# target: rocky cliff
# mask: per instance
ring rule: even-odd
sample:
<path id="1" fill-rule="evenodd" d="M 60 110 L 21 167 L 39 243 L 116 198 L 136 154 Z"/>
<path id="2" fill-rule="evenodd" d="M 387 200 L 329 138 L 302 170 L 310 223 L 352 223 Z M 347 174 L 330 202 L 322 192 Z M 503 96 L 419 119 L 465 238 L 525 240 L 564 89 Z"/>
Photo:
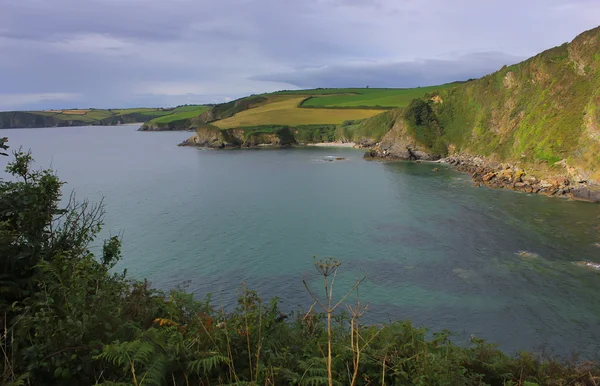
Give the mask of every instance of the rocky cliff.
<path id="1" fill-rule="evenodd" d="M 92 117 L 88 114 L 63 114 L 59 112 L 14 111 L 6 112 L 0 112 L 0 129 L 19 128 L 32 128 L 55 127 L 96 125 L 105 126 L 132 123 L 145 122 L 155 117 L 157 115 L 136 112 L 126 113 L 114 113 L 107 110 L 94 110 L 105 112 L 102 116 Z"/>
<path id="2" fill-rule="evenodd" d="M 288 147 L 296 143 L 294 136 L 290 129 L 286 127 L 281 127 L 270 129 L 220 129 L 209 124 L 204 124 L 197 128 L 195 134 L 183 143 L 182 145 L 221 149 L 226 148 L 250 148 L 267 146 L 268 147 Z"/>
<path id="3" fill-rule="evenodd" d="M 416 139 L 414 135 L 407 129 L 407 123 L 405 122 L 403 110 L 396 110 L 386 114 L 390 115 L 391 128 L 375 146 L 371 146 L 371 143 L 363 141 L 366 147 L 371 147 L 371 150 L 365 154 L 365 158 L 382 158 L 396 160 L 437 160 L 441 158 L 441 154 L 437 154 L 427 146 Z"/>
<path id="4" fill-rule="evenodd" d="M 503 68 L 492 74 L 415 100 L 403 111 L 394 112 L 392 128 L 367 156 L 408 159 L 427 159 L 449 155 L 486 160 L 489 164 L 475 166 L 474 172 L 483 167 L 488 169 L 486 174 L 491 182 L 498 177 L 489 173 L 498 171 L 495 165 L 505 163 L 522 170 L 541 180 L 561 180 L 567 183 L 552 184 L 551 191 L 574 193 L 583 198 L 596 199 L 595 187 L 600 181 L 600 27 L 578 35 L 573 41 L 543 52 L 521 63 Z"/>

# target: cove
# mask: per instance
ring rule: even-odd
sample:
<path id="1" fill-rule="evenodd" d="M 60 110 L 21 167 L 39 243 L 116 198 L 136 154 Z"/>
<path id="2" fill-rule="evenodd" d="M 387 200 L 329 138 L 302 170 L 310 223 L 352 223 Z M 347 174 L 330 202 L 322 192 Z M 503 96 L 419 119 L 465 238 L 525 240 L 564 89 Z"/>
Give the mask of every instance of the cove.
<path id="1" fill-rule="evenodd" d="M 449 329 L 457 334 L 456 340 L 467 341 L 471 334 L 497 342 L 504 350 L 547 348 L 560 355 L 576 350 L 589 357 L 598 351 L 600 334 L 600 277 L 597 272 L 572 264 L 583 259 L 600 263 L 600 205 L 473 187 L 469 177 L 442 166 L 437 173 L 430 164 L 365 162 L 360 151 L 348 149 L 308 148 L 304 149 L 215 151 L 175 147 L 190 134 L 173 132 L 140 133 L 136 126 L 21 129 L 2 131 L 12 147 L 31 148 L 38 167 L 53 167 L 67 184 L 64 191 L 76 190 L 78 198 L 106 202 L 105 237 L 123 232 L 123 261 L 117 266 L 137 278 L 147 277 L 157 288 L 168 289 L 185 283 L 200 297 L 211 292 L 216 303 L 231 307 L 241 281 L 264 297 L 280 296 L 283 310 L 311 304 L 301 279 L 313 277 L 312 256 L 333 256 L 342 261 L 339 295 L 359 277 L 367 276 L 360 292 L 362 300 L 370 304 L 368 316 L 373 323 L 402 318 L 436 330 Z M 325 157 L 346 158 L 331 163 Z"/>

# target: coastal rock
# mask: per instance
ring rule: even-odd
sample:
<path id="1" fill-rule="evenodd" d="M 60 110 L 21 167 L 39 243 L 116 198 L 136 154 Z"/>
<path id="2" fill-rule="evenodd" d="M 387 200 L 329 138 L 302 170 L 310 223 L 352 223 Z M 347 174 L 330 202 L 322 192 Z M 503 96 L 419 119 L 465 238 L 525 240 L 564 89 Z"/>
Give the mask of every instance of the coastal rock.
<path id="1" fill-rule="evenodd" d="M 289 129 L 285 127 L 272 132 L 248 132 L 242 129 L 221 129 L 208 123 L 197 128 L 195 134 L 183 143 L 183 145 L 193 146 L 217 149 L 230 148 L 252 148 L 268 146 L 271 147 L 288 147 L 296 143 L 293 135 Z"/>
<path id="2" fill-rule="evenodd" d="M 527 251 L 521 251 L 517 252 L 517 254 L 519 257 L 527 259 L 535 258 L 539 258 L 539 255 L 535 253 Z"/>
<path id="3" fill-rule="evenodd" d="M 596 202 L 600 202 L 600 185 L 594 185 L 588 182 L 581 183 L 571 179 L 565 175 L 550 176 L 545 179 L 539 179 L 534 176 L 528 175 L 527 171 L 508 163 L 498 163 L 488 160 L 480 155 L 474 156 L 463 154 L 455 154 L 440 161 L 454 166 L 458 171 L 468 173 L 472 176 L 475 187 L 484 185 L 493 188 L 506 189 L 549 196 L 568 197 L 575 199 Z"/>
<path id="4" fill-rule="evenodd" d="M 598 263 L 593 262 L 589 261 L 577 261 L 573 264 L 586 268 L 587 268 L 594 271 L 600 271 L 600 264 Z"/>
<path id="5" fill-rule="evenodd" d="M 576 187 L 570 190 L 570 194 L 571 194 L 573 198 L 594 202 L 600 202 L 600 186 L 584 185 L 585 186 Z"/>
<path id="6" fill-rule="evenodd" d="M 372 147 L 370 151 L 366 154 L 364 158 L 369 159 L 379 158 L 397 160 L 406 160 L 419 161 L 417 160 L 434 161 L 439 160 L 441 157 L 430 150 L 426 147 L 418 143 L 406 130 L 404 123 L 402 119 L 397 119 L 391 129 L 382 139 L 378 144 Z"/>
<path id="7" fill-rule="evenodd" d="M 496 173 L 494 172 L 489 172 L 491 173 L 487 173 L 484 177 L 483 175 L 482 180 L 483 182 L 487 182 L 489 181 L 495 177 L 496 177 Z"/>

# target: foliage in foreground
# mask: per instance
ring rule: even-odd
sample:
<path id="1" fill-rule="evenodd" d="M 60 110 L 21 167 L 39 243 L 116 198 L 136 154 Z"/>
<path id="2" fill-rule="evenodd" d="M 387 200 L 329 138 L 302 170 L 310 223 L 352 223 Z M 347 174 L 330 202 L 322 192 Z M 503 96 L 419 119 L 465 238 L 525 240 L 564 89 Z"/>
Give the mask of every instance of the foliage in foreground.
<path id="1" fill-rule="evenodd" d="M 600 368 L 597 364 L 543 358 L 529 353 L 507 356 L 490 344 L 474 338 L 469 347 L 460 347 L 450 342 L 450 333 L 442 332 L 430 337 L 425 329 L 416 328 L 405 320 L 382 325 L 366 325 L 359 319 L 367 309 L 358 302 L 344 313 L 338 312 L 353 296 L 336 300 L 332 288 L 339 263 L 332 260 L 316 261 L 315 266 L 324 279 L 327 296 L 324 300 L 313 294 L 316 309 L 320 306 L 323 313 L 299 310 L 288 315 L 280 313 L 277 298 L 265 303 L 255 292 L 241 287 L 237 308 L 229 310 L 213 309 L 209 298 L 199 301 L 181 289 L 165 293 L 151 289 L 147 281 L 135 281 L 113 269 L 120 256 L 120 240 L 116 237 L 107 240 L 100 256 L 94 256 L 88 248 L 101 227 L 102 207 L 70 200 L 64 209 L 60 207 L 62 182 L 49 170 L 36 171 L 31 168 L 32 158 L 28 153 L 18 152 L 6 169 L 15 179 L 0 182 L 0 314 L 2 318 L 0 380 L 1 385 L 217 385 L 221 384 L 306 385 L 593 385 L 599 384 Z M 2 138 L 0 149 L 7 150 Z"/>

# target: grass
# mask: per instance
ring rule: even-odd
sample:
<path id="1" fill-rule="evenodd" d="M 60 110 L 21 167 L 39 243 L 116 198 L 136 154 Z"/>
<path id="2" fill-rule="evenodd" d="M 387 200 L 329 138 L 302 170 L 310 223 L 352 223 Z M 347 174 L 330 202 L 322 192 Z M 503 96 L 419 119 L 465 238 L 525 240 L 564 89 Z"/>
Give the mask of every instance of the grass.
<path id="1" fill-rule="evenodd" d="M 195 105 L 193 106 L 182 106 L 168 109 L 158 108 L 103 109 L 74 109 L 35 111 L 21 111 L 0 112 L 0 128 L 23 127 L 69 126 L 73 125 L 113 125 L 121 123 L 125 123 L 146 122 L 152 119 L 168 115 L 167 121 L 182 119 L 195 116 L 208 109 L 208 107 Z"/>
<path id="2" fill-rule="evenodd" d="M 128 109 L 117 109 L 109 110 L 116 114 L 120 115 L 136 113 L 142 114 L 159 115 L 163 115 L 168 114 L 172 111 L 170 109 L 156 108 L 130 108 Z"/>
<path id="3" fill-rule="evenodd" d="M 572 42 L 545 51 L 523 62 L 503 68 L 494 73 L 453 88 L 442 89 L 439 93 L 439 103 L 423 98 L 423 103 L 430 104 L 432 111 L 427 121 L 410 128 L 415 132 L 419 131 L 430 139 L 439 135 L 438 145 L 453 145 L 459 152 L 484 155 L 499 161 L 516 162 L 530 170 L 550 170 L 546 174 L 564 173 L 565 169 L 554 166 L 556 162 L 565 159 L 570 167 L 583 171 L 589 180 L 600 180 L 600 141 L 592 135 L 597 129 L 600 118 L 598 113 L 600 81 L 600 64 L 595 58 L 600 49 L 600 27 L 582 34 Z M 419 111 L 413 111 L 412 117 L 423 117 Z M 432 146 L 433 141 L 429 140 L 424 144 Z M 412 107 L 406 107 L 407 113 L 411 112 Z"/>
<path id="4" fill-rule="evenodd" d="M 374 107 L 381 108 L 392 108 L 405 107 L 412 99 L 421 97 L 428 93 L 442 89 L 455 87 L 456 83 L 443 85 L 426 87 L 397 89 L 393 88 L 349 88 L 288 91 L 280 92 L 274 94 L 285 95 L 302 95 L 313 96 L 303 103 L 301 107 L 324 108 L 370 108 Z"/>
<path id="5" fill-rule="evenodd" d="M 221 129 L 229 128 L 268 125 L 287 125 L 292 126 L 301 125 L 324 124 L 339 124 L 346 120 L 354 120 L 368 118 L 380 113 L 384 110 L 352 109 L 308 109 L 298 108 L 299 104 L 305 99 L 303 96 L 276 96 L 268 98 L 272 102 L 240 112 L 231 117 L 214 122 L 212 123 Z"/>
<path id="6" fill-rule="evenodd" d="M 148 123 L 164 124 L 168 124 L 177 121 L 181 120 L 194 118 L 199 115 L 200 115 L 210 108 L 206 106 L 182 106 L 175 109 L 170 113 L 166 115 L 153 119 Z"/>

